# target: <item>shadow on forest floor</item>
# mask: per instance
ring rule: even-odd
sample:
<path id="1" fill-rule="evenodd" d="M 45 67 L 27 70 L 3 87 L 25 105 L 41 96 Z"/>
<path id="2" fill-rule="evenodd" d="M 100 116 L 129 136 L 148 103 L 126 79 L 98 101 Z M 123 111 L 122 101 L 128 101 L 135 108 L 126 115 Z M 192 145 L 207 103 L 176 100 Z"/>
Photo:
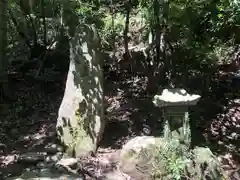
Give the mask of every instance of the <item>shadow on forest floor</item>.
<path id="1" fill-rule="evenodd" d="M 162 124 L 159 120 L 161 116 L 161 110 L 153 106 L 152 99 L 153 97 L 146 96 L 146 79 L 134 77 L 128 78 L 124 77 L 121 81 L 116 82 L 112 81 L 107 82 L 105 89 L 110 90 L 105 92 L 107 103 L 107 111 L 108 123 L 105 130 L 102 143 L 102 147 L 120 148 L 127 140 L 135 136 L 144 135 L 161 135 L 162 129 Z M 240 103 L 239 94 L 233 98 L 231 92 L 225 92 L 219 87 L 215 87 L 215 92 L 207 92 L 203 94 L 201 99 L 197 106 L 190 108 L 190 117 L 192 122 L 192 134 L 193 144 L 196 146 L 208 146 L 214 153 L 222 156 L 229 153 L 233 156 L 230 161 L 236 161 L 237 165 L 240 161 Z"/>
<path id="2" fill-rule="evenodd" d="M 52 142 L 55 137 L 55 129 L 57 114 L 63 95 L 63 91 L 60 84 L 56 83 L 44 84 L 42 86 L 36 85 L 27 86 L 22 81 L 15 84 L 14 88 L 18 96 L 18 101 L 11 105 L 8 105 L 7 110 L 2 116 L 0 133 L 0 137 L 1 163 L 0 172 L 9 173 L 14 169 L 14 173 L 18 173 L 25 168 L 16 163 L 16 159 L 20 154 L 31 151 L 40 151 L 47 143 Z M 162 122 L 159 120 L 161 116 L 161 111 L 152 104 L 152 97 L 146 94 L 146 79 L 144 76 L 140 77 L 126 77 L 120 74 L 117 81 L 105 80 L 106 118 L 108 122 L 103 137 L 101 144 L 102 148 L 120 149 L 127 140 L 135 136 L 144 135 L 161 135 L 162 127 Z M 240 149 L 240 115 L 240 102 L 231 103 L 223 97 L 224 102 L 213 93 L 203 96 L 197 106 L 192 108 L 192 120 L 196 122 L 192 134 L 195 145 L 200 146 L 207 146 L 211 148 L 214 153 L 222 154 L 231 153 L 235 156 L 232 159 L 238 160 Z"/>
<path id="3" fill-rule="evenodd" d="M 19 175 L 20 172 L 26 168 L 22 164 L 20 165 L 17 161 L 18 157 L 24 153 L 33 152 L 44 152 L 44 147 L 49 144 L 55 143 L 56 138 L 55 128 L 56 126 L 57 114 L 63 95 L 63 91 L 60 82 L 53 82 L 40 84 L 33 81 L 31 84 L 26 84 L 25 80 L 21 79 L 15 79 L 14 87 L 11 87 L 15 90 L 16 97 L 18 99 L 10 104 L 1 104 L 3 108 L 0 115 L 5 118 L 1 118 L 0 137 L 0 176 L 10 176 Z"/>
<path id="4" fill-rule="evenodd" d="M 152 101 L 152 97 L 149 97 L 146 93 L 146 78 L 133 77 L 129 78 L 124 78 L 124 81 L 115 82 L 113 81 L 106 82 L 107 86 L 105 88 L 105 96 L 107 104 L 106 113 L 107 120 L 108 122 L 104 133 L 103 138 L 101 145 L 103 147 L 121 148 L 122 145 L 130 138 L 141 135 L 155 135 L 161 133 L 161 122 L 158 121 L 160 114 L 158 109 L 153 105 Z"/>

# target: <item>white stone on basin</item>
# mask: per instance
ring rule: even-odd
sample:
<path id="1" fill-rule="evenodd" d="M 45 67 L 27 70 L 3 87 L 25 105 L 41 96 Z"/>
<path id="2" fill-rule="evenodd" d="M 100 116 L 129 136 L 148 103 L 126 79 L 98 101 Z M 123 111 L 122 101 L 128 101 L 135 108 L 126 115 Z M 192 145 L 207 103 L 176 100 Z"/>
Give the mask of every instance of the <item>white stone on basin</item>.
<path id="1" fill-rule="evenodd" d="M 154 105 L 158 107 L 174 106 L 189 105 L 196 105 L 199 100 L 201 97 L 200 95 L 192 94 L 188 94 L 185 89 L 176 88 L 174 89 L 164 89 L 161 95 L 155 95 L 153 101 Z"/>

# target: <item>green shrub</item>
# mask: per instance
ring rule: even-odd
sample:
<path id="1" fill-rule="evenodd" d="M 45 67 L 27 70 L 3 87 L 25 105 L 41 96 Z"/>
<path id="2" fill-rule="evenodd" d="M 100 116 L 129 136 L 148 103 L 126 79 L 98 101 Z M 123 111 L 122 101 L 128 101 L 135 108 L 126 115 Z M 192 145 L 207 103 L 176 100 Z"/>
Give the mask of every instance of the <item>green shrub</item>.
<path id="1" fill-rule="evenodd" d="M 197 147 L 190 151 L 186 146 L 181 144 L 177 141 L 172 140 L 172 141 L 166 143 L 164 148 L 156 148 L 155 156 L 153 162 L 153 168 L 151 176 L 151 180 L 181 180 L 190 179 L 194 180 L 198 179 L 205 180 L 205 179 L 212 180 L 224 180 L 223 170 L 221 169 L 221 165 L 213 155 L 211 151 L 207 148 Z"/>
<path id="2" fill-rule="evenodd" d="M 176 180 L 180 180 L 184 171 L 188 158 L 186 155 L 188 155 L 187 150 L 187 149 L 184 145 L 180 145 L 178 141 L 173 141 L 166 143 L 164 148 L 160 149 L 156 148 L 156 155 L 154 159 L 153 164 L 152 179 L 157 180 L 167 179 Z"/>

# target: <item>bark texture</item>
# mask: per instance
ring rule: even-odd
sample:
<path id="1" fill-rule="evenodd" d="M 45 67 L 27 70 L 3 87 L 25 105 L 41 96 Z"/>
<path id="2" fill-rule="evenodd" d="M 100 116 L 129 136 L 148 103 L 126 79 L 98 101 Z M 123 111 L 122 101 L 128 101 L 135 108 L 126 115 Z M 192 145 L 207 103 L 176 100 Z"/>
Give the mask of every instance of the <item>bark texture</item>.
<path id="1" fill-rule="evenodd" d="M 7 70 L 8 66 L 8 61 L 6 57 L 7 39 L 7 9 L 8 1 L 6 0 L 0 0 L 0 101 L 5 99 L 6 98 L 10 100 L 11 99 L 13 95 L 8 87 L 8 74 Z"/>

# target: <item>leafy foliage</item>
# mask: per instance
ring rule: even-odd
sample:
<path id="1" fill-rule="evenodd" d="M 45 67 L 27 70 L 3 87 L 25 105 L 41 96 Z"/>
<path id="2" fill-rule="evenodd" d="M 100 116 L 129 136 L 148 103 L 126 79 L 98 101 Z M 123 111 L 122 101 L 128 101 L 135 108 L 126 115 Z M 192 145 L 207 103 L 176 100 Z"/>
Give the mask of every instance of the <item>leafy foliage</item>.
<path id="1" fill-rule="evenodd" d="M 210 150 L 206 148 L 197 148 L 190 151 L 185 145 L 179 143 L 179 141 L 172 140 L 166 143 L 164 148 L 156 148 L 155 158 L 154 159 L 153 164 L 152 179 L 156 180 L 157 179 L 161 180 L 166 179 L 183 180 L 188 179 L 192 179 L 203 178 L 215 180 L 216 179 L 226 179 L 223 175 L 220 163 L 216 159 L 212 154 Z"/>
<path id="2" fill-rule="evenodd" d="M 162 179 L 169 179 L 180 180 L 182 177 L 184 173 L 185 168 L 187 161 L 188 156 L 189 156 L 187 148 L 182 145 L 181 145 L 176 141 L 172 140 L 171 142 L 166 143 L 164 148 L 158 149 L 157 147 L 156 151 L 156 155 L 154 159 L 153 164 L 152 178 L 161 180 Z"/>
<path id="3" fill-rule="evenodd" d="M 7 38 L 5 50 L 0 52 L 8 61 L 1 62 L 2 71 L 8 69 L 10 73 L 2 76 L 14 76 L 14 78 L 31 86 L 35 83 L 47 87 L 45 83 L 55 77 L 61 77 L 62 72 L 53 73 L 52 69 L 60 64 L 63 56 L 57 46 L 69 43 L 60 41 L 64 35 L 71 35 L 78 24 L 88 26 L 95 25 L 101 37 L 102 43 L 101 51 L 119 52 L 116 67 L 120 67 L 122 62 L 128 66 L 135 65 L 143 61 L 147 65 L 142 68 L 131 68 L 130 75 L 140 74 L 148 79 L 146 89 L 149 93 L 152 85 L 155 93 L 160 88 L 171 85 L 185 87 L 211 97 L 218 93 L 213 90 L 216 86 L 210 85 L 215 79 L 219 64 L 225 64 L 236 60 L 239 53 L 240 11 L 240 1 L 220 0 L 131 0 L 117 1 L 77 0 L 73 1 L 61 0 L 30 0 L 26 1 L 22 0 L 15 1 L 9 0 L 6 15 L 7 26 L 6 37 L 0 37 L 0 39 Z M 164 177 L 170 179 L 181 179 L 185 174 L 185 166 L 191 154 L 177 144 L 171 141 L 162 152 L 158 151 L 154 166 L 154 177 Z M 126 71 L 122 72 L 118 69 L 113 72 L 112 68 L 106 68 L 109 77 L 115 80 L 125 77 Z M 130 51 L 129 59 L 122 56 L 123 38 L 127 38 Z M 51 64 L 50 71 L 48 67 L 44 67 L 46 74 L 36 80 L 35 76 L 45 61 Z M 15 111 L 21 115 L 25 110 L 22 101 L 15 101 Z M 129 8 L 130 21 L 127 36 L 123 37 L 126 24 L 126 15 Z M 105 67 L 109 67 L 116 62 L 111 59 L 104 62 Z M 9 90 L 14 89 L 17 95 L 21 88 L 9 86 Z M 220 92 L 223 99 L 227 100 L 224 93 Z M 16 83 L 9 78 L 9 85 Z M 135 44 L 138 50 L 134 57 Z M 4 93 L 0 92 L 2 101 Z M 144 24 L 139 28 L 140 21 Z M 54 90 L 61 90 L 60 86 Z M 232 71 L 231 66 L 227 71 Z M 68 66 L 67 62 L 62 66 Z M 165 168 L 160 164 L 166 164 Z M 145 56 L 140 55 L 143 51 Z M 166 79 L 170 80 L 165 83 Z"/>

